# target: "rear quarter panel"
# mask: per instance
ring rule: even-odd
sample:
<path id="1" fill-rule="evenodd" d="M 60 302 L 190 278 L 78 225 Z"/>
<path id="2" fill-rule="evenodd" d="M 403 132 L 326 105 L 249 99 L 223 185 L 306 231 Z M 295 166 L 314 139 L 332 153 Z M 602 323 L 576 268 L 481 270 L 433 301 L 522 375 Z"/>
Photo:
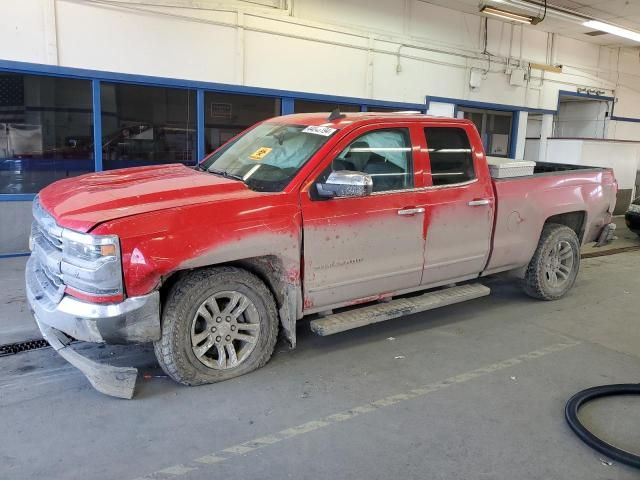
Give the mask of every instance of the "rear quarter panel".
<path id="1" fill-rule="evenodd" d="M 603 226 L 610 222 L 616 195 L 616 184 L 611 170 L 588 170 L 536 175 L 528 177 L 514 178 L 494 181 L 497 203 L 497 209 L 492 254 L 484 274 L 519 268 L 527 265 L 535 252 L 542 230 L 547 219 L 555 215 L 573 212 L 586 212 L 581 240 L 583 244 L 596 240 Z"/>

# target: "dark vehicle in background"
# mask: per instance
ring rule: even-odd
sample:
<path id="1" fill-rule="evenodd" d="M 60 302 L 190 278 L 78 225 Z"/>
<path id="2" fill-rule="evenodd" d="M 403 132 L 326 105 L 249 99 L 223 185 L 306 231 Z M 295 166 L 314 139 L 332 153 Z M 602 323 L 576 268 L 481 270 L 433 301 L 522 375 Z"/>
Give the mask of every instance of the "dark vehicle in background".
<path id="1" fill-rule="evenodd" d="M 640 197 L 637 197 L 632 203 L 629 207 L 625 215 L 625 221 L 628 228 L 636 234 L 640 235 Z"/>

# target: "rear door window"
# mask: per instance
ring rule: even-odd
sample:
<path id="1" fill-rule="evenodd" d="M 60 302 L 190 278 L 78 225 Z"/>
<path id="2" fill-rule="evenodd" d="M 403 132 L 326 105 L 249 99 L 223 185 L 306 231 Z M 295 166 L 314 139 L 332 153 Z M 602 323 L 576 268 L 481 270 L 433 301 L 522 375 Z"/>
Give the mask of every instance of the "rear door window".
<path id="1" fill-rule="evenodd" d="M 432 184 L 436 186 L 461 184 L 476 178 L 473 162 L 473 157 L 467 133 L 464 129 L 456 127 L 426 127 L 425 131 L 427 146 L 431 168 Z"/>

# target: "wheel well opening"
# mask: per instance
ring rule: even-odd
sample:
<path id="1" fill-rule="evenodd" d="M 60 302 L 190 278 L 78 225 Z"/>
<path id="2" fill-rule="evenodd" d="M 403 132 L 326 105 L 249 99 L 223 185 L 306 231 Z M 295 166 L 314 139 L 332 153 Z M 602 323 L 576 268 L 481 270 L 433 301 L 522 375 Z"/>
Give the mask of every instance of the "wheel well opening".
<path id="1" fill-rule="evenodd" d="M 230 265 L 242 268 L 252 273 L 262 280 L 274 296 L 278 309 L 282 306 L 283 301 L 284 283 L 284 267 L 281 260 L 277 256 L 267 255 L 268 256 L 250 258 L 227 263 Z"/>
<path id="2" fill-rule="evenodd" d="M 159 288 L 160 298 L 160 307 L 162 311 L 166 299 L 168 294 L 174 285 L 183 277 L 185 273 L 189 272 L 191 270 L 179 270 L 172 273 L 166 276 L 161 279 L 161 283 Z"/>
<path id="3" fill-rule="evenodd" d="M 264 256 L 245 259 L 214 265 L 199 267 L 194 269 L 180 270 L 172 273 L 163 279 L 161 285 L 160 289 L 161 302 L 163 302 L 171 288 L 187 273 L 191 271 L 207 268 L 214 266 L 234 266 L 246 270 L 255 275 L 262 280 L 274 296 L 278 308 L 282 307 L 284 287 L 283 277 L 284 268 L 280 259 L 275 256 Z"/>
<path id="4" fill-rule="evenodd" d="M 175 272 L 163 278 L 163 282 L 160 289 L 161 313 L 169 292 L 178 281 L 190 272 L 202 269 L 224 266 L 231 266 L 242 269 L 251 273 L 260 279 L 273 296 L 276 304 L 279 322 L 285 337 L 293 348 L 296 342 L 295 326 L 300 314 L 302 301 L 299 287 L 289 283 L 284 265 L 281 259 L 274 255 L 255 257 L 190 269 Z"/>
<path id="5" fill-rule="evenodd" d="M 551 223 L 563 225 L 573 229 L 581 243 L 583 239 L 585 226 L 586 212 L 582 211 L 578 211 L 574 212 L 570 212 L 556 215 L 549 217 L 544 224 L 549 224 Z"/>

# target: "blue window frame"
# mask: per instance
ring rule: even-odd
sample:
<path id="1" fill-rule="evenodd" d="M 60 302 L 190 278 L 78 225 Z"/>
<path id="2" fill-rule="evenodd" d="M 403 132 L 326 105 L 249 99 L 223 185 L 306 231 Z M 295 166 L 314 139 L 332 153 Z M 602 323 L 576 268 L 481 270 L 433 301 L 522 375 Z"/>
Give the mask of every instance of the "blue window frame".
<path id="1" fill-rule="evenodd" d="M 254 123 L 270 116 L 293 113 L 296 105 L 340 106 L 346 111 L 362 111 L 384 107 L 396 110 L 425 110 L 425 104 L 403 103 L 252 87 L 119 73 L 0 60 L 0 78 L 10 77 L 26 79 L 38 78 L 43 94 L 30 97 L 33 87 L 27 84 L 25 98 L 30 99 L 18 110 L 28 111 L 31 116 L 22 123 L 25 127 L 36 117 L 42 128 L 42 143 L 35 128 L 26 144 L 40 148 L 29 148 L 31 157 L 27 159 L 23 148 L 9 156 L 6 137 L 10 135 L 15 146 L 20 132 L 29 137 L 28 129 L 8 131 L 8 126 L 0 136 L 0 201 L 22 201 L 32 199 L 37 191 L 53 181 L 73 175 L 123 166 L 176 161 L 193 164 L 229 137 Z M 162 96 L 157 106 L 139 105 L 137 113 L 126 99 L 138 101 L 133 91 Z M 14 107 L 16 92 L 3 94 L 0 81 L 0 124 L 10 123 L 7 115 L 2 116 L 3 107 Z M 261 105 L 250 115 L 235 119 L 233 111 L 252 105 L 251 98 Z M 222 121 L 210 112 L 222 113 L 222 103 L 232 103 L 231 116 Z M 109 95 L 108 90 L 130 92 L 114 99 Z M 127 140 L 118 141 L 116 133 L 124 136 L 129 128 Z M 138 144 L 132 147 L 131 128 Z M 56 92 L 54 100 L 46 100 L 51 91 Z M 147 124 L 153 125 L 153 131 L 140 127 Z M 1 150 L 3 138 L 5 142 L 4 157 Z M 146 103 L 155 103 L 159 100 L 155 97 Z M 19 81 L 6 81 L 10 86 Z M 128 144 L 114 147 L 114 143 Z M 5 108 L 6 112 L 17 109 Z"/>

